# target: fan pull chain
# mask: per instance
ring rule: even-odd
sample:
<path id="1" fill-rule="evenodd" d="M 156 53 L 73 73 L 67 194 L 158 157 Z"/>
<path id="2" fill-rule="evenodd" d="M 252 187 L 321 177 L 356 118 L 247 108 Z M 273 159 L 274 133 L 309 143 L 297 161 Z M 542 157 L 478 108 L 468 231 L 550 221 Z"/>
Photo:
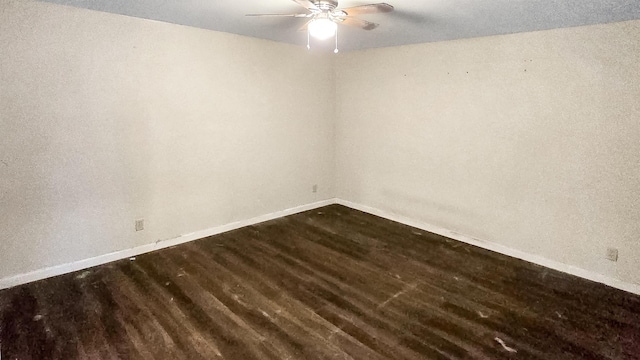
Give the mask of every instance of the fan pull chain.
<path id="1" fill-rule="evenodd" d="M 339 51 L 338 46 L 338 28 L 336 28 L 335 37 L 335 48 L 334 52 L 336 55 Z"/>
<path id="2" fill-rule="evenodd" d="M 311 30 L 307 29 L 307 49 L 310 50 L 310 31 Z"/>

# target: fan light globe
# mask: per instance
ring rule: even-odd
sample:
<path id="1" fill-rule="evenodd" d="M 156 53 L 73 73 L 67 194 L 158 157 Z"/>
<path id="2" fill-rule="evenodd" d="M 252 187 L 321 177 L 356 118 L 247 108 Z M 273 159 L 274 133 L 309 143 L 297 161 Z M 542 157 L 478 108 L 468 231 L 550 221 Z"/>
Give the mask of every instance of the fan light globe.
<path id="1" fill-rule="evenodd" d="M 323 40 L 332 37 L 336 34 L 337 28 L 337 24 L 333 21 L 329 19 L 324 18 L 314 20 L 308 25 L 308 29 L 311 36 L 318 39 Z"/>

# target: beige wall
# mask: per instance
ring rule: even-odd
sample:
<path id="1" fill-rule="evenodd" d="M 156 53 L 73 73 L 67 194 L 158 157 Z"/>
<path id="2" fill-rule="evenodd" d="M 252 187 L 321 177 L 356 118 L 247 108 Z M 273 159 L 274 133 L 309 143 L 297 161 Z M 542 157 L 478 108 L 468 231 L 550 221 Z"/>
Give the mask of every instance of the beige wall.
<path id="1" fill-rule="evenodd" d="M 168 24 L 24 0 L 4 0 L 0 7 L 0 278 L 133 247 L 336 196 L 630 282 L 640 284 L 640 107 L 640 73 L 636 64 L 640 48 L 640 21 L 365 51 L 326 57 L 311 54 L 299 47 Z M 606 247 L 620 248 L 619 263 L 603 260 Z M 146 218 L 146 231 L 134 233 L 133 224 L 136 218 Z M 319 184 L 319 193 L 311 193 L 312 184 Z"/>
<path id="2" fill-rule="evenodd" d="M 337 193 L 340 198 L 408 217 L 629 282 L 640 284 L 640 95 L 640 21 L 381 49 L 343 54 L 336 63 L 337 99 Z M 608 246 L 619 248 L 621 256 L 616 264 L 603 259 Z"/>
<path id="3" fill-rule="evenodd" d="M 175 25 L 30 1 L 4 0 L 0 2 L 0 242 L 0 278 L 133 247 L 333 197 L 333 125 L 334 81 L 331 61 L 298 47 Z M 134 220 L 146 218 L 146 231 L 134 233 Z M 312 184 L 319 184 L 318 193 L 312 193 Z"/>

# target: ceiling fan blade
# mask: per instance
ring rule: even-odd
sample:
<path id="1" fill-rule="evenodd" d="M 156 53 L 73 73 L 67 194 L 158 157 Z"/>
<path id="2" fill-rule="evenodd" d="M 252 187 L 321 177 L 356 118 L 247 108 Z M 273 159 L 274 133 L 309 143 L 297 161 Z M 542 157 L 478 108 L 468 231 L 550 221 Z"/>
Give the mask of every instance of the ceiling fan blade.
<path id="1" fill-rule="evenodd" d="M 356 18 L 351 17 L 347 17 L 339 24 L 343 24 L 347 25 L 361 28 L 365 30 L 372 30 L 379 26 L 379 24 Z"/>
<path id="2" fill-rule="evenodd" d="M 318 8 L 312 1 L 308 0 L 292 0 L 301 6 L 308 9 L 318 10 Z"/>
<path id="3" fill-rule="evenodd" d="M 308 28 L 309 24 L 313 21 L 313 19 L 308 21 L 301 27 L 300 27 L 298 31 L 308 31 Z"/>
<path id="4" fill-rule="evenodd" d="M 312 16 L 314 14 L 247 14 L 244 16 L 253 17 L 289 17 L 304 18 Z"/>
<path id="5" fill-rule="evenodd" d="M 391 12 L 395 9 L 393 6 L 386 3 L 375 3 L 377 4 L 372 4 L 357 6 L 348 8 L 338 9 L 348 15 L 346 16 L 352 16 L 365 14 L 382 13 L 386 13 Z"/>

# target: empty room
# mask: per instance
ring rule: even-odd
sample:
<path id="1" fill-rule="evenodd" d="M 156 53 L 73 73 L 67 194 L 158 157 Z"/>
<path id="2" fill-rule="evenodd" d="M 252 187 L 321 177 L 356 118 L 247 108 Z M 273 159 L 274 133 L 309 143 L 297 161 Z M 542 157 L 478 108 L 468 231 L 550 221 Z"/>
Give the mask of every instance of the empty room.
<path id="1" fill-rule="evenodd" d="M 0 0 L 0 359 L 355 359 L 640 359 L 640 0 L 394 0 L 387 3 L 322 0 Z"/>

